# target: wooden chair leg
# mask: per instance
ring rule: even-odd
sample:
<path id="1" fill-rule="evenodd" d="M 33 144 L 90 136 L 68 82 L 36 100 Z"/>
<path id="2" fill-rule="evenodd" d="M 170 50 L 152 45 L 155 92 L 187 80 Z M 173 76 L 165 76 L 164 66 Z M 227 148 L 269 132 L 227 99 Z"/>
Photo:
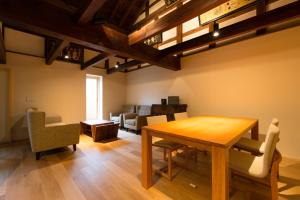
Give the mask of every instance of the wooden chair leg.
<path id="1" fill-rule="evenodd" d="M 73 144 L 73 151 L 76 151 L 77 150 L 76 145 L 77 144 Z"/>
<path id="2" fill-rule="evenodd" d="M 163 150 L 165 151 L 163 153 L 165 154 L 163 156 L 165 157 L 163 157 L 166 162 L 167 160 L 167 153 L 165 148 Z"/>
<path id="3" fill-rule="evenodd" d="M 274 163 L 271 170 L 270 184 L 271 188 L 271 192 L 272 200 L 278 200 L 278 181 L 279 167 L 279 163 Z"/>
<path id="4" fill-rule="evenodd" d="M 168 150 L 168 177 L 171 182 L 172 180 L 172 151 L 170 150 Z"/>
<path id="5" fill-rule="evenodd" d="M 36 160 L 40 160 L 40 152 L 36 152 Z"/>

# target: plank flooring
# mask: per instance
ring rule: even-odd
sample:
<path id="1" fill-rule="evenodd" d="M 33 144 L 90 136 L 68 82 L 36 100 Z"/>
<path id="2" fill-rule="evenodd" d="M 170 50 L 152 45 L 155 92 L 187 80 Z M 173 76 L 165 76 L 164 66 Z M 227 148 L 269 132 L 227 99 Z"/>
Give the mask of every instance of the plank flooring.
<path id="1" fill-rule="evenodd" d="M 82 135 L 76 153 L 72 152 L 72 148 L 64 148 L 43 153 L 40 161 L 36 161 L 34 155 L 30 150 L 29 142 L 22 142 L 0 147 L 0 200 L 103 200 L 120 200 L 124 199 L 141 200 L 145 199 L 166 200 L 172 199 L 177 200 L 206 200 L 211 198 L 211 170 L 210 157 L 200 153 L 197 165 L 192 159 L 188 160 L 179 156 L 176 161 L 187 166 L 185 169 L 179 168 L 175 168 L 176 177 L 171 183 L 165 178 L 157 176 L 154 177 L 155 185 L 147 191 L 140 185 L 141 162 L 140 153 L 141 155 L 140 136 L 120 130 L 118 140 L 105 143 L 94 143 L 90 137 Z M 279 188 L 281 200 L 293 200 L 300 199 L 300 161 L 285 159 L 281 162 Z M 233 184 L 238 185 L 240 191 L 236 191 L 231 197 L 232 200 L 254 199 L 259 200 L 270 199 L 270 189 L 242 180 L 237 180 Z M 154 162 L 154 168 L 158 168 L 164 165 L 162 158 L 162 153 L 160 149 L 155 148 L 153 151 Z M 196 186 L 191 188 L 190 183 Z"/>

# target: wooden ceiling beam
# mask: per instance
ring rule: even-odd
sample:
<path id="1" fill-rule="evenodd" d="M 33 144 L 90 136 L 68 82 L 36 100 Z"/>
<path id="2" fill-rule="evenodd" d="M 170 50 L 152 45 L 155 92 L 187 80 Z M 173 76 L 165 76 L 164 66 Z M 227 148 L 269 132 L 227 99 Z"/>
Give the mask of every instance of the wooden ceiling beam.
<path id="1" fill-rule="evenodd" d="M 47 52 L 46 60 L 46 64 L 49 65 L 51 65 L 53 63 L 63 50 L 65 48 L 70 44 L 68 41 L 64 40 L 58 40 L 56 44 L 53 48 L 51 48 L 49 52 Z"/>
<path id="2" fill-rule="evenodd" d="M 165 49 L 161 51 L 161 56 L 171 55 L 175 54 L 194 49 L 199 47 L 208 45 L 214 42 L 219 42 L 228 39 L 260 29 L 269 26 L 280 23 L 297 18 L 300 18 L 300 1 L 295 2 L 276 9 L 267 12 L 263 15 L 256 16 L 237 23 L 224 28 L 220 29 L 220 36 L 216 38 L 213 37 L 211 33 L 206 34 L 202 36 L 189 40 L 173 46 Z"/>
<path id="3" fill-rule="evenodd" d="M 87 5 L 81 12 L 79 15 L 78 20 L 77 20 L 79 24 L 84 24 L 89 22 L 92 21 L 92 20 L 94 16 L 97 12 L 104 4 L 107 0 L 91 0 Z"/>
<path id="4" fill-rule="evenodd" d="M 133 32 L 137 30 L 138 30 L 149 23 L 153 20 L 157 18 L 161 15 L 168 12 L 178 6 L 182 4 L 184 0 L 177 0 L 177 2 L 176 2 L 171 5 L 167 7 L 164 6 L 153 12 L 154 13 L 149 14 L 149 16 L 143 19 L 135 24 L 130 28 L 132 33 Z M 150 5 L 150 7 L 154 5 L 160 1 L 156 1 Z M 145 11 L 146 13 L 146 8 Z"/>
<path id="5" fill-rule="evenodd" d="M 131 11 L 133 7 L 137 2 L 139 0 L 133 0 L 133 3 L 132 1 L 128 8 L 125 12 L 121 20 L 120 21 L 119 26 L 122 27 L 123 27 L 123 26 L 127 19 L 129 14 Z"/>
<path id="6" fill-rule="evenodd" d="M 96 56 L 87 61 L 81 65 L 81 70 L 84 70 L 89 67 L 94 66 L 98 64 L 103 61 L 107 60 L 108 59 L 110 55 L 108 54 L 100 54 Z"/>
<path id="7" fill-rule="evenodd" d="M 185 4 L 179 8 L 170 13 L 163 17 L 147 25 L 146 25 L 139 30 L 134 31 L 134 32 L 129 35 L 129 44 L 132 45 L 136 43 L 140 42 L 161 32 L 168 30 L 183 23 L 208 11 L 226 2 L 228 0 L 209 0 L 211 1 L 203 0 L 191 0 L 191 1 Z"/>
<path id="8" fill-rule="evenodd" d="M 128 46 L 128 36 L 125 34 L 113 29 L 113 28 L 101 25 L 97 26 L 89 24 L 79 25 L 75 24 L 69 14 L 59 9 L 54 9 L 46 4 L 41 2 L 34 7 L 27 6 L 27 1 L 19 0 L 9 0 L 11 1 L 0 0 L 0 20 L 7 24 L 20 30 L 29 31 L 41 35 L 69 41 L 69 42 L 93 49 L 97 51 L 103 51 L 114 55 L 118 55 L 138 60 L 158 66 L 173 70 L 180 70 L 180 60 L 174 56 L 160 57 L 160 51 L 144 44 L 139 44 L 132 46 Z"/>
<path id="9" fill-rule="evenodd" d="M 267 7 L 268 3 L 267 0 L 258 0 L 257 2 L 256 11 L 256 15 L 264 15 L 267 11 Z M 256 32 L 257 36 L 258 35 L 262 34 L 266 32 L 266 28 L 261 28 L 263 29 L 258 29 Z"/>
<path id="10" fill-rule="evenodd" d="M 6 53 L 4 41 L 3 35 L 1 29 L 0 32 L 0 64 L 6 64 Z"/>
<path id="11" fill-rule="evenodd" d="M 125 70 L 134 66 L 136 66 L 142 64 L 143 62 L 135 60 L 131 60 L 133 61 L 126 62 L 122 64 L 119 64 L 117 69 L 116 67 L 108 69 L 107 73 L 110 74 L 121 71 Z"/>

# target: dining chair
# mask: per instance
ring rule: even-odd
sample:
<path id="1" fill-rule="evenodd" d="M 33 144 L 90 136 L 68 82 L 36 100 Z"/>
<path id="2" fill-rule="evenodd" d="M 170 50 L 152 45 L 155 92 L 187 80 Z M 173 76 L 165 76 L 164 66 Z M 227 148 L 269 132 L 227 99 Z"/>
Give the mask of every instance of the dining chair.
<path id="1" fill-rule="evenodd" d="M 276 150 L 276 145 L 279 140 L 279 135 L 280 131 L 278 127 L 273 124 L 272 123 L 269 127 L 267 134 L 268 135 L 267 139 L 265 143 L 264 153 L 259 156 L 250 154 L 246 152 L 237 151 L 233 149 L 230 150 L 229 161 L 231 176 L 229 177 L 233 178 L 237 176 L 240 176 L 251 180 L 271 187 L 271 192 L 272 200 L 278 200 L 278 187 L 277 185 L 279 169 L 279 164 L 282 158 L 278 150 Z"/>
<path id="2" fill-rule="evenodd" d="M 182 112 L 180 113 L 174 113 L 174 116 L 175 120 L 179 120 L 188 118 L 189 117 L 187 113 L 188 112 Z"/>
<path id="3" fill-rule="evenodd" d="M 173 177 L 172 174 L 172 153 L 180 148 L 186 146 L 175 142 L 169 141 L 168 140 L 156 137 L 153 137 L 152 140 L 152 145 L 161 148 L 163 148 L 164 152 L 164 154 L 163 159 L 168 162 L 167 167 L 167 172 L 165 172 L 166 167 L 163 168 L 159 170 L 159 174 L 167 178 L 168 178 L 171 182 Z M 147 117 L 147 124 L 150 125 L 155 125 L 160 124 L 167 123 L 167 117 L 166 115 L 163 115 L 159 116 L 155 116 Z"/>
<path id="4" fill-rule="evenodd" d="M 264 141 L 259 141 L 244 137 L 239 140 L 234 146 L 234 148 L 236 148 L 239 150 L 241 150 L 249 152 L 256 155 L 260 155 L 264 153 L 265 149 L 265 144 L 268 139 L 269 136 L 268 133 L 267 134 Z M 273 118 L 271 122 L 273 125 L 278 127 L 279 125 L 279 121 L 277 118 Z"/>

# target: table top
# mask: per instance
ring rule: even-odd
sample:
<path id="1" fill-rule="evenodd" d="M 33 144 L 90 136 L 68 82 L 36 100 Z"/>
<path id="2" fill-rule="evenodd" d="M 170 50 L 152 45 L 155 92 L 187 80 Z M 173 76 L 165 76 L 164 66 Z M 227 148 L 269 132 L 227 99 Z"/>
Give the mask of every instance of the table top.
<path id="1" fill-rule="evenodd" d="M 144 127 L 143 129 L 174 137 L 183 139 L 195 142 L 199 142 L 207 144 L 225 147 L 230 147 L 235 143 L 248 131 L 255 126 L 258 121 L 256 119 L 244 118 L 231 117 L 209 116 L 201 116 L 199 117 L 194 117 L 176 121 L 174 121 L 157 125 L 153 125 Z"/>
<path id="2" fill-rule="evenodd" d="M 108 124 L 115 123 L 113 121 L 103 120 L 88 120 L 80 122 L 83 123 L 87 125 L 92 125 L 90 126 L 95 125 L 99 125 Z"/>

